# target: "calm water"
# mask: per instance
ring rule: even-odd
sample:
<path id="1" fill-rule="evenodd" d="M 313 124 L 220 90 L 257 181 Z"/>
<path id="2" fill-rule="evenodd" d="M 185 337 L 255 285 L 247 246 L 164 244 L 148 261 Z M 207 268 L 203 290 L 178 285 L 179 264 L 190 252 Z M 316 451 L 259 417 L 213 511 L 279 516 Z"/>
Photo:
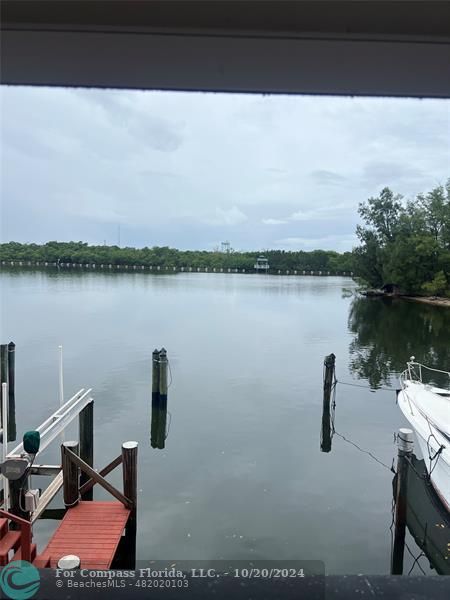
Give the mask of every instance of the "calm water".
<path id="1" fill-rule="evenodd" d="M 334 436 L 331 453 L 320 453 L 323 357 L 333 351 L 337 356 L 337 379 L 374 387 L 397 387 L 396 376 L 410 355 L 440 367 L 449 366 L 450 311 L 425 305 L 345 297 L 341 289 L 354 287 L 351 280 L 336 278 L 201 274 L 174 275 L 32 272 L 1 272 L 1 342 L 16 341 L 16 392 L 18 437 L 44 420 L 58 405 L 58 344 L 64 344 L 66 397 L 83 387 L 92 387 L 95 396 L 96 466 L 102 467 L 119 453 L 122 440 L 139 441 L 138 559 L 250 559 L 324 559 L 327 573 L 389 573 L 392 473 L 340 437 Z M 336 400 L 336 430 L 390 466 L 396 451 L 392 433 L 405 424 L 392 391 L 338 385 Z M 167 347 L 173 379 L 169 390 L 166 449 L 152 449 L 150 442 L 151 402 L 151 354 L 154 347 Z M 56 522 L 41 521 L 36 531 L 41 548 Z M 41 461 L 59 460 L 56 445 Z M 120 471 L 108 477 L 120 486 Z M 415 555 L 420 553 L 411 538 L 407 540 Z M 406 573 L 412 561 L 406 551 Z M 62 506 L 58 496 L 51 506 Z M 98 489 L 95 498 L 107 497 Z"/>

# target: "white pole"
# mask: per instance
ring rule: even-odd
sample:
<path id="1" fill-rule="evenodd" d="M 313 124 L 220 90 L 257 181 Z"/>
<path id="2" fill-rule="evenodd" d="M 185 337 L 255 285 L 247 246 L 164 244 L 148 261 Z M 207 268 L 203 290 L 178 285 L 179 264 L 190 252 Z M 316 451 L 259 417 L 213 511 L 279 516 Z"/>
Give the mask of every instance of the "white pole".
<path id="1" fill-rule="evenodd" d="M 64 391 L 63 368 L 63 346 L 59 344 L 59 391 L 60 407 L 64 406 Z M 61 433 L 61 445 L 64 441 L 64 430 Z"/>
<path id="2" fill-rule="evenodd" d="M 2 385 L 2 432 L 3 436 L 2 445 L 2 463 L 6 462 L 6 458 L 8 453 L 8 385 L 5 381 Z M 9 508 L 9 483 L 6 477 L 3 475 L 3 483 L 4 501 L 3 505 L 6 512 Z"/>

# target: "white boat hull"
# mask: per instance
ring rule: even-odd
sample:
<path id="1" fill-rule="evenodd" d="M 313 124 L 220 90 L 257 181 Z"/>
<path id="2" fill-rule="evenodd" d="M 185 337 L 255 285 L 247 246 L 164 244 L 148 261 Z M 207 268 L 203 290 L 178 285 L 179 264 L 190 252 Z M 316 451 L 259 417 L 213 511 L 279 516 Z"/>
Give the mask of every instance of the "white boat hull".
<path id="1" fill-rule="evenodd" d="M 398 393 L 398 403 L 400 408 L 412 427 L 414 431 L 433 486 L 447 510 L 450 511 L 450 441 L 447 435 L 447 431 L 450 421 L 450 400 L 444 399 L 448 404 L 448 415 L 445 414 L 446 404 L 442 405 L 442 398 L 435 398 L 435 394 L 425 387 L 413 382 L 404 381 L 405 387 Z M 441 447 L 445 446 L 434 460 L 430 460 L 430 456 L 434 457 Z M 433 401 L 439 409 L 433 413 Z M 425 412 L 424 407 L 428 401 L 429 410 Z M 441 416 L 445 416 L 442 422 Z M 444 408 L 444 414 L 441 413 Z"/>

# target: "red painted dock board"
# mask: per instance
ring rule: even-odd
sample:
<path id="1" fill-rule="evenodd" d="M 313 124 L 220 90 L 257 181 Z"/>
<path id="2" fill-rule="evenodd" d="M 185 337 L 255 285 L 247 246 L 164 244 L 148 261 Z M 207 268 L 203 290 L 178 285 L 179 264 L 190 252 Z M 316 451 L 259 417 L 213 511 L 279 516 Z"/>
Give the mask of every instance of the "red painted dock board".
<path id="1" fill-rule="evenodd" d="M 63 556 L 70 554 L 79 556 L 81 563 L 81 568 L 109 569 L 113 560 L 117 548 L 130 513 L 120 502 L 81 501 L 78 505 L 68 510 L 44 551 L 40 554 L 39 559 L 50 557 L 51 567 L 56 568 L 59 559 Z"/>

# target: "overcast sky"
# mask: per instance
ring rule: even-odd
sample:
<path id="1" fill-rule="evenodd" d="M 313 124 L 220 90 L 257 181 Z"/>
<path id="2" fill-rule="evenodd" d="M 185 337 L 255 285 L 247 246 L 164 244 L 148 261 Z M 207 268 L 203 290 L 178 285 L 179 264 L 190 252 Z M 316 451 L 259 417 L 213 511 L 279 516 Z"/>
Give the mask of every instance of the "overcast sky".
<path id="1" fill-rule="evenodd" d="M 120 225 L 121 245 L 140 246 L 166 245 L 188 249 L 212 249 L 228 239 L 235 249 L 322 249 L 349 250 L 354 246 L 358 203 L 388 186 L 409 198 L 445 181 L 450 175 L 450 102 L 439 100 L 336 98 L 68 89 L 2 88 L 1 169 L 1 241 L 42 242 L 50 240 L 81 240 L 93 243 L 116 244 Z"/>

